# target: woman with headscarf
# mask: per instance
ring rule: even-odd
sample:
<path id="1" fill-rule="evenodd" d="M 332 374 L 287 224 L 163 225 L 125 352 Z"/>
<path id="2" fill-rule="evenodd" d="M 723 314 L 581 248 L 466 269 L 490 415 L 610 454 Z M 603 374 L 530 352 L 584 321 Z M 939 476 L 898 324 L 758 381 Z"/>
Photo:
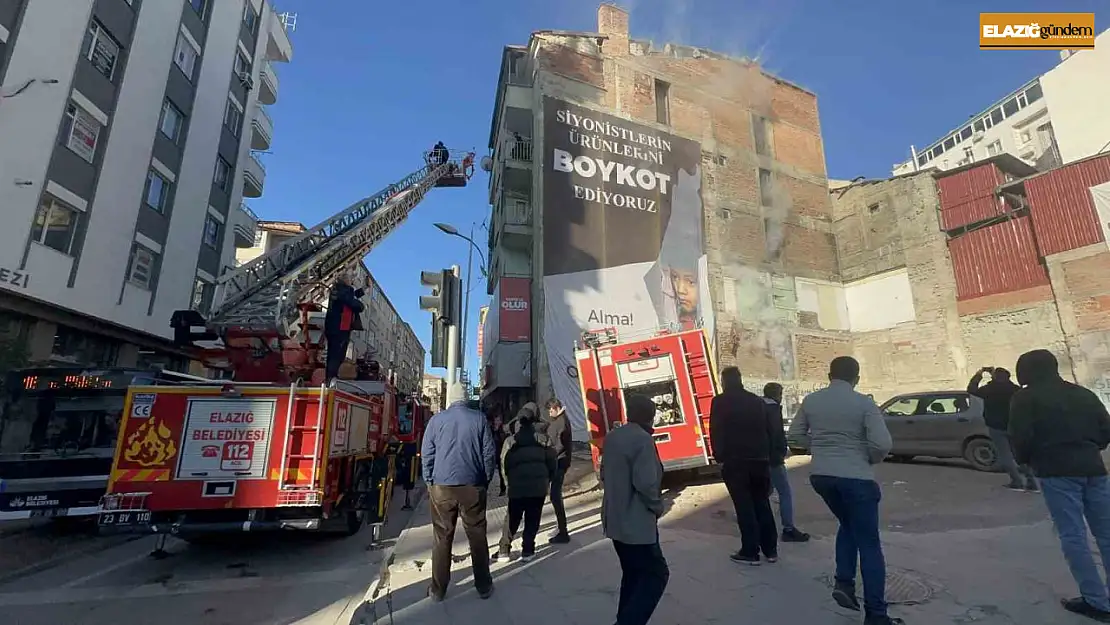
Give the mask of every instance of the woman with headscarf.
<path id="1" fill-rule="evenodd" d="M 527 561 L 535 554 L 535 540 L 539 529 L 543 506 L 552 480 L 557 469 L 556 453 L 544 429 L 536 426 L 539 420 L 537 404 L 530 402 L 523 406 L 509 426 L 510 435 L 506 440 L 501 452 L 502 479 L 507 483 L 508 501 L 508 517 L 504 527 L 497 557 L 507 559 L 510 555 L 512 541 L 523 519 L 524 525 L 521 559 Z"/>

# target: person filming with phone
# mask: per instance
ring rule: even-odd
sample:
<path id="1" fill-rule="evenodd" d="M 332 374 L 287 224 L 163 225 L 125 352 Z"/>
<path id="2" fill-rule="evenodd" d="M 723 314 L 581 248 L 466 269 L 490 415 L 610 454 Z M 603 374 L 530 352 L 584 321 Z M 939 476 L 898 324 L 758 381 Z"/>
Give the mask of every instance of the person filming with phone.
<path id="1" fill-rule="evenodd" d="M 983 367 L 975 373 L 969 382 L 967 392 L 982 399 L 984 403 L 984 420 L 989 430 L 989 434 L 995 448 L 1000 466 L 1010 475 L 1010 483 L 1006 486 L 1013 490 L 1038 491 L 1038 486 L 1032 472 L 1027 466 L 1020 465 L 1016 462 L 1008 433 L 1011 400 L 1020 387 L 1012 381 L 1010 371 L 1000 367 Z M 990 381 L 981 385 L 984 374 L 990 376 Z"/>

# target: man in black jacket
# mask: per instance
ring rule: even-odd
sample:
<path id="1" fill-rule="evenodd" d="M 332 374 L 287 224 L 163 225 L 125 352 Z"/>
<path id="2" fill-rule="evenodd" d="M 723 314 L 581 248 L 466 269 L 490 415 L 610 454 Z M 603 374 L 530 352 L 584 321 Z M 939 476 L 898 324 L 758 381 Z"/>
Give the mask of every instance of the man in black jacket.
<path id="1" fill-rule="evenodd" d="M 360 314 L 364 306 L 360 299 L 364 294 L 363 289 L 353 289 L 346 275 L 339 275 L 330 293 L 329 302 L 325 318 L 326 364 L 326 378 L 329 382 L 338 375 L 340 367 L 345 360 L 352 330 L 363 330 Z"/>
<path id="2" fill-rule="evenodd" d="M 969 382 L 967 392 L 982 399 L 984 403 L 984 420 L 997 453 L 999 463 L 1010 476 L 1010 483 L 1006 486 L 1013 490 L 1027 490 L 1034 493 L 1038 488 L 1031 470 L 1025 465 L 1018 465 L 1014 458 L 1008 432 L 1011 399 L 1020 388 L 1010 380 L 1010 371 L 1000 367 L 984 367 L 975 373 Z M 980 386 L 984 374 L 990 374 L 990 380 L 987 384 Z"/>
<path id="3" fill-rule="evenodd" d="M 554 397 L 547 401 L 546 405 L 548 416 L 546 428 L 546 433 L 556 453 L 557 459 L 557 470 L 550 487 L 550 499 L 557 519 L 557 532 L 548 541 L 552 544 L 564 544 L 570 542 L 567 519 L 563 497 L 563 488 L 565 476 L 571 464 L 572 444 L 572 429 L 564 408 L 560 401 Z"/>
<path id="4" fill-rule="evenodd" d="M 710 413 L 710 433 L 712 450 L 716 461 L 722 465 L 721 471 L 724 482 L 734 505 L 741 533 L 741 549 L 730 557 L 735 562 L 756 565 L 761 564 L 760 552 L 768 562 L 777 562 L 777 530 L 770 502 L 771 484 L 771 463 L 773 441 L 783 433 L 775 434 L 765 402 L 762 398 L 744 389 L 740 371 L 735 367 L 727 367 L 721 371 L 722 393 L 712 400 Z"/>
<path id="5" fill-rule="evenodd" d="M 1017 362 L 1017 378 L 1023 388 L 1014 395 L 1010 411 L 1009 432 L 1017 462 L 1029 465 L 1040 479 L 1044 498 L 1060 540 L 1063 553 L 1081 593 L 1080 597 L 1061 601 L 1064 609 L 1103 622 L 1110 622 L 1110 600 L 1107 589 L 1090 552 L 1087 523 L 1099 548 L 1104 568 L 1110 571 L 1110 481 L 1100 453 L 1110 445 L 1110 415 L 1098 396 L 1089 390 L 1060 378 L 1056 357 L 1046 349 L 1024 353 Z"/>

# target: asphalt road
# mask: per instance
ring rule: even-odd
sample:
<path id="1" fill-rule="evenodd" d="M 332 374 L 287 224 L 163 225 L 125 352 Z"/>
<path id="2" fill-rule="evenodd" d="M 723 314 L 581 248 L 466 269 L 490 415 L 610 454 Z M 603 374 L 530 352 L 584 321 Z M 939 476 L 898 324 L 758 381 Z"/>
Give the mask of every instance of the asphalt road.
<path id="1" fill-rule="evenodd" d="M 381 543 L 372 544 L 369 531 L 347 538 L 306 535 L 283 535 L 250 539 L 239 535 L 221 545 L 199 547 L 171 539 L 167 546 L 172 555 L 164 559 L 151 559 L 152 538 L 127 541 L 85 538 L 70 540 L 82 550 L 66 559 L 64 549 L 52 568 L 0 582 L 0 621 L 7 625 L 218 625 L 349 625 L 349 617 L 340 617 L 349 604 L 359 602 L 379 570 L 384 551 L 408 521 L 410 513 L 401 513 L 397 499 Z M 959 463 L 920 461 L 910 464 L 881 464 L 878 473 L 884 492 L 883 519 L 886 530 L 908 533 L 1024 525 L 1047 519 L 1040 496 L 1005 490 L 1006 475 L 977 472 Z M 713 477 L 700 481 L 671 483 L 665 495 L 669 508 L 662 523 L 681 529 L 736 536 L 735 517 L 722 484 Z M 836 525 L 807 482 L 806 456 L 790 459 L 798 526 L 818 536 L 834 534 Z M 11 552 L 11 536 L 0 537 L 0 554 Z M 0 572 L 11 572 L 12 566 L 4 566 Z"/>
<path id="2" fill-rule="evenodd" d="M 384 552 L 407 523 L 411 512 L 400 510 L 400 490 L 380 541 L 374 542 L 369 528 L 351 537 L 287 533 L 268 535 L 235 535 L 212 545 L 193 545 L 171 538 L 166 543 L 167 558 L 151 558 L 154 539 L 148 536 L 137 540 L 97 539 L 84 540 L 85 555 L 75 555 L 46 570 L 8 580 L 0 585 L 0 621 L 7 625 L 149 625 L 329 625 L 336 623 L 350 603 L 358 604 L 379 571 Z"/>

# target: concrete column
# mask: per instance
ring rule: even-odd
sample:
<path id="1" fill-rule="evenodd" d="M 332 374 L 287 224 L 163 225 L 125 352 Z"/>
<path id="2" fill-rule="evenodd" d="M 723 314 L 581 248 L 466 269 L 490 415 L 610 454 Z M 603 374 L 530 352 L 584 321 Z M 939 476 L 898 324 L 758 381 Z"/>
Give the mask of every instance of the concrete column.
<path id="1" fill-rule="evenodd" d="M 130 368 L 137 367 L 139 358 L 139 346 L 128 343 L 123 343 L 119 348 L 116 361 L 116 366 Z"/>
<path id="2" fill-rule="evenodd" d="M 57 324 L 42 320 L 37 320 L 31 326 L 27 341 L 28 353 L 28 358 L 31 363 L 45 363 L 50 360 L 53 350 L 54 339 L 57 331 Z"/>

